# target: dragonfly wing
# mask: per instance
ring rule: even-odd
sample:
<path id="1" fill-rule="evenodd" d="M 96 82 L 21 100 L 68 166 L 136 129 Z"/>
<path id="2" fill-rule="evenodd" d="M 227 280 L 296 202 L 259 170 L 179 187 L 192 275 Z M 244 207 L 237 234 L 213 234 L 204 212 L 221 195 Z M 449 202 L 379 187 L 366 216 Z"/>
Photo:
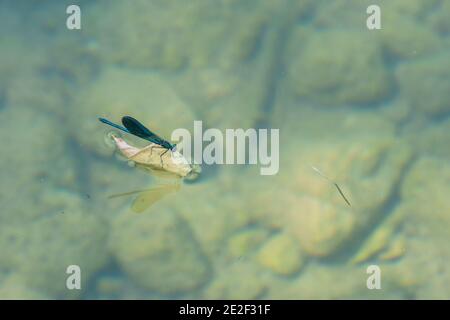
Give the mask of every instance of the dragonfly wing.
<path id="1" fill-rule="evenodd" d="M 123 131 L 127 133 L 130 133 L 127 129 L 108 120 L 104 118 L 98 118 L 100 122 L 101 122 L 108 125 Z"/>
<path id="2" fill-rule="evenodd" d="M 141 213 L 152 205 L 156 202 L 164 197 L 170 193 L 174 192 L 178 190 L 180 186 L 177 183 L 172 185 L 167 185 L 159 186 L 143 192 L 134 200 L 132 206 L 132 210 L 137 213 Z"/>
<path id="3" fill-rule="evenodd" d="M 128 131 L 132 134 L 160 145 L 166 141 L 151 131 L 142 124 L 137 120 L 129 116 L 124 116 L 122 119 L 122 123 Z"/>

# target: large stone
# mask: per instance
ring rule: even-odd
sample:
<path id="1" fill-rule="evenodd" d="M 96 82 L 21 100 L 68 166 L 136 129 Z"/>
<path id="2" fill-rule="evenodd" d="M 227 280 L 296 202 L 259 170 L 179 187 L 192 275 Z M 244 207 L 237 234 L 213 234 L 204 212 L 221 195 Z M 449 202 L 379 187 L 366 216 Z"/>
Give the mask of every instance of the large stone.
<path id="1" fill-rule="evenodd" d="M 114 220 L 111 238 L 111 246 L 113 253 L 121 267 L 136 283 L 145 288 L 163 294 L 176 294 L 196 290 L 208 280 L 210 275 L 210 265 L 200 246 L 189 227 L 188 223 L 172 212 L 167 211 L 139 215 L 126 213 Z"/>
<path id="2" fill-rule="evenodd" d="M 285 276 L 291 276 L 299 272 L 304 263 L 304 259 L 300 248 L 297 241 L 291 235 L 284 233 L 276 235 L 269 239 L 260 250 L 257 257 L 260 264 L 275 273 Z"/>
<path id="3" fill-rule="evenodd" d="M 58 207 L 50 208 L 47 214 L 42 214 L 39 219 L 18 224 L 2 225 L 0 233 L 0 246 L 2 253 L 0 260 L 0 268 L 9 275 L 19 277 L 21 281 L 16 284 L 52 297 L 76 297 L 82 293 L 78 290 L 68 290 L 66 283 L 68 275 L 65 270 L 71 265 L 76 265 L 80 267 L 81 273 L 81 290 L 87 289 L 89 281 L 93 274 L 107 263 L 108 253 L 106 244 L 107 240 L 107 231 L 104 223 L 95 216 L 82 212 L 80 206 L 63 208 L 64 203 L 60 202 Z"/>
<path id="4" fill-rule="evenodd" d="M 382 58 L 381 48 L 376 39 L 369 41 L 364 33 L 355 31 L 327 31 L 312 33 L 305 36 L 303 29 L 298 30 L 293 32 L 291 42 L 286 59 L 288 67 L 289 81 L 294 94 L 299 97 L 330 106 L 346 104 L 364 104 L 380 102 L 390 94 L 391 86 L 391 79 Z"/>
<path id="5" fill-rule="evenodd" d="M 414 108 L 416 112 L 422 113 L 432 117 L 437 117 L 441 115 L 446 114 L 450 111 L 450 107 L 449 103 L 450 97 L 450 92 L 448 84 L 450 81 L 450 61 L 449 57 L 450 51 L 441 52 L 433 56 L 403 64 L 399 66 L 396 72 L 402 94 L 407 98 L 410 103 Z"/>

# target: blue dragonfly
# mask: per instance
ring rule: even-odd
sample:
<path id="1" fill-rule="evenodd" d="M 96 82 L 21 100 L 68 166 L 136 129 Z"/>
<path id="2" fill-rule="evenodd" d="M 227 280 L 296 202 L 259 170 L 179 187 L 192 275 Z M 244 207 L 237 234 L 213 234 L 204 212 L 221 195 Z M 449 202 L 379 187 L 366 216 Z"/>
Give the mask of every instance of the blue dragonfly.
<path id="1" fill-rule="evenodd" d="M 172 144 L 151 131 L 142 124 L 137 120 L 130 116 L 122 116 L 122 122 L 123 126 L 114 123 L 104 118 L 99 118 L 99 121 L 103 123 L 130 134 L 134 135 L 143 139 L 149 141 L 158 145 L 166 150 L 160 155 L 161 159 L 164 154 L 168 151 L 174 151 L 176 147 L 176 144 Z"/>
<path id="2" fill-rule="evenodd" d="M 161 164 L 162 166 L 162 156 L 169 151 L 175 151 L 176 144 L 172 144 L 154 133 L 147 128 L 137 120 L 130 116 L 123 116 L 122 121 L 123 127 L 104 118 L 99 118 L 99 121 L 129 134 L 131 134 L 143 139 L 149 141 L 166 150 L 160 154 Z M 174 184 L 166 184 L 153 187 L 149 189 L 140 190 L 122 193 L 109 196 L 108 199 L 138 194 L 137 198 L 133 202 L 131 208 L 134 212 L 142 212 L 162 198 L 173 192 L 177 192 L 179 190 L 180 186 L 178 182 Z"/>

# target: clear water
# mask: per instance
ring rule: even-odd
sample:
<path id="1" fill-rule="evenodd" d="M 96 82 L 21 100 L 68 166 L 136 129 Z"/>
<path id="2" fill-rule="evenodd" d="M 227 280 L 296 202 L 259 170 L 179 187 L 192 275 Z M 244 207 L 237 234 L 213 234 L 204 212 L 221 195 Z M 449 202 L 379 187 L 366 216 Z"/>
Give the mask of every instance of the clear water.
<path id="1" fill-rule="evenodd" d="M 195 298 L 238 299 L 450 299 L 449 239 L 450 221 L 450 154 L 448 146 L 450 127 L 450 2 L 443 0 L 338 1 L 288 0 L 240 1 L 236 0 L 80 1 L 81 29 L 69 30 L 66 25 L 68 1 L 0 1 L 0 136 L 2 140 L 0 192 L 0 298 L 39 299 L 179 299 Z M 205 129 L 267 128 L 279 129 L 279 173 L 268 176 L 260 175 L 260 165 L 203 165 L 199 180 L 182 182 L 180 190 L 170 193 L 137 215 L 132 209 L 142 193 L 119 197 L 113 195 L 162 186 L 168 180 L 130 165 L 115 153 L 107 134 L 112 130 L 96 119 L 101 116 L 118 123 L 123 115 L 131 115 L 168 140 L 176 127 L 193 131 L 194 120 L 201 120 Z M 366 8 L 373 3 L 381 7 L 381 30 L 368 30 Z M 127 142 L 141 148 L 147 143 L 124 133 Z M 326 178 L 311 168 L 316 166 Z"/>

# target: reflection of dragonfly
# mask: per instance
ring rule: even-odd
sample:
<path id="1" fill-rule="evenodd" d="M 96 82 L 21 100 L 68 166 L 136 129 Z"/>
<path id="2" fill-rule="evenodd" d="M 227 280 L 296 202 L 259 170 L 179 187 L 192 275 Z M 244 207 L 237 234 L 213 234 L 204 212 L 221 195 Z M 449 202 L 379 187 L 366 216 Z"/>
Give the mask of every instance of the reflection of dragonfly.
<path id="1" fill-rule="evenodd" d="M 141 213 L 152 205 L 159 200 L 170 193 L 178 191 L 180 187 L 179 182 L 174 184 L 167 184 L 158 186 L 148 189 L 129 192 L 109 196 L 110 199 L 125 196 L 131 195 L 138 194 L 138 195 L 131 205 L 131 207 L 134 212 Z"/>

